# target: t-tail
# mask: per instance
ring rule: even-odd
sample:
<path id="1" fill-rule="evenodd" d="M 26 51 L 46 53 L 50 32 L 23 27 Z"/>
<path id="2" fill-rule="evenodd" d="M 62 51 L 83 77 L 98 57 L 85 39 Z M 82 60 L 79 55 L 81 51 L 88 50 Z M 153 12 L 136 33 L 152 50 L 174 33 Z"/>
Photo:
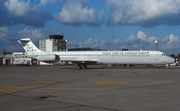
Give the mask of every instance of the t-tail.
<path id="1" fill-rule="evenodd" d="M 30 53 L 43 52 L 41 50 L 36 47 L 33 43 L 30 38 L 23 38 L 17 41 L 23 46 L 23 47 L 26 52 L 26 53 Z"/>

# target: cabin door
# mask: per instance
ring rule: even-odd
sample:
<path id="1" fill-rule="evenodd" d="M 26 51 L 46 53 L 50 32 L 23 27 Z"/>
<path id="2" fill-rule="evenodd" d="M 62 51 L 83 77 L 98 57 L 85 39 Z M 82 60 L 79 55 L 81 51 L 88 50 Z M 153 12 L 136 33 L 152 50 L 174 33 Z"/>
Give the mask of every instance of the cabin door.
<path id="1" fill-rule="evenodd" d="M 157 54 L 156 56 L 156 60 L 159 60 L 159 56 Z"/>

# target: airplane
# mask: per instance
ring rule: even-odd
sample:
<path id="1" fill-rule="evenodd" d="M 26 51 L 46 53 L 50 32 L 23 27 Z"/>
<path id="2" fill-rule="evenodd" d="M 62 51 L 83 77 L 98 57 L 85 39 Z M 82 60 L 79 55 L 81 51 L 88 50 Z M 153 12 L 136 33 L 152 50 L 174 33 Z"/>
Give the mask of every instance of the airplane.
<path id="1" fill-rule="evenodd" d="M 23 46 L 23 47 L 25 51 L 25 55 L 27 55 L 40 61 L 48 63 L 52 63 L 61 61 L 66 62 L 71 62 L 76 64 L 77 66 L 75 67 L 79 70 L 80 69 L 87 69 L 87 65 L 94 64 L 148 64 L 165 64 L 167 65 L 175 62 L 175 59 L 171 57 L 160 51 L 151 51 L 145 50 L 147 51 L 142 50 L 136 51 L 50 51 L 52 52 L 47 51 L 43 51 L 37 48 L 33 43 L 30 38 L 23 38 L 17 41 Z"/>

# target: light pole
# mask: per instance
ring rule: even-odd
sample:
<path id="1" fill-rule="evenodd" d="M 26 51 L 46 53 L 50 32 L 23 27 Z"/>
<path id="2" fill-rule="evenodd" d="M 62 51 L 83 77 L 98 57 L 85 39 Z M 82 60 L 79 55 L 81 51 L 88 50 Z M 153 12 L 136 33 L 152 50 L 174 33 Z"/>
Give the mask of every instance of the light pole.
<path id="1" fill-rule="evenodd" d="M 155 40 L 156 48 L 157 51 L 158 49 L 158 42 L 159 41 Z"/>

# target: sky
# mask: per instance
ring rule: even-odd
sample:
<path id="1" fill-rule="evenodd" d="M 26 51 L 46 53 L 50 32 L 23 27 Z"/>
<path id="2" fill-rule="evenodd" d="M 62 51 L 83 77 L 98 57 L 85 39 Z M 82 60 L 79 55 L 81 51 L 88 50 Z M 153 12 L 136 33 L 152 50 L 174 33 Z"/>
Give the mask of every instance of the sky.
<path id="1" fill-rule="evenodd" d="M 16 40 L 22 38 L 31 38 L 34 43 L 39 47 L 39 40 L 44 39 L 44 38 L 48 39 L 50 34 L 59 34 L 64 35 L 64 39 L 68 40 L 68 44 L 69 48 L 79 48 L 86 47 L 103 49 L 108 50 L 120 50 L 124 48 L 131 50 L 159 50 L 164 52 L 168 54 L 173 54 L 177 55 L 180 51 L 180 0 L 0 0 L 0 54 L 2 54 L 4 48 L 8 52 L 13 52 L 24 51 L 22 47 Z M 156 46 L 155 41 L 157 41 L 157 45 Z"/>

